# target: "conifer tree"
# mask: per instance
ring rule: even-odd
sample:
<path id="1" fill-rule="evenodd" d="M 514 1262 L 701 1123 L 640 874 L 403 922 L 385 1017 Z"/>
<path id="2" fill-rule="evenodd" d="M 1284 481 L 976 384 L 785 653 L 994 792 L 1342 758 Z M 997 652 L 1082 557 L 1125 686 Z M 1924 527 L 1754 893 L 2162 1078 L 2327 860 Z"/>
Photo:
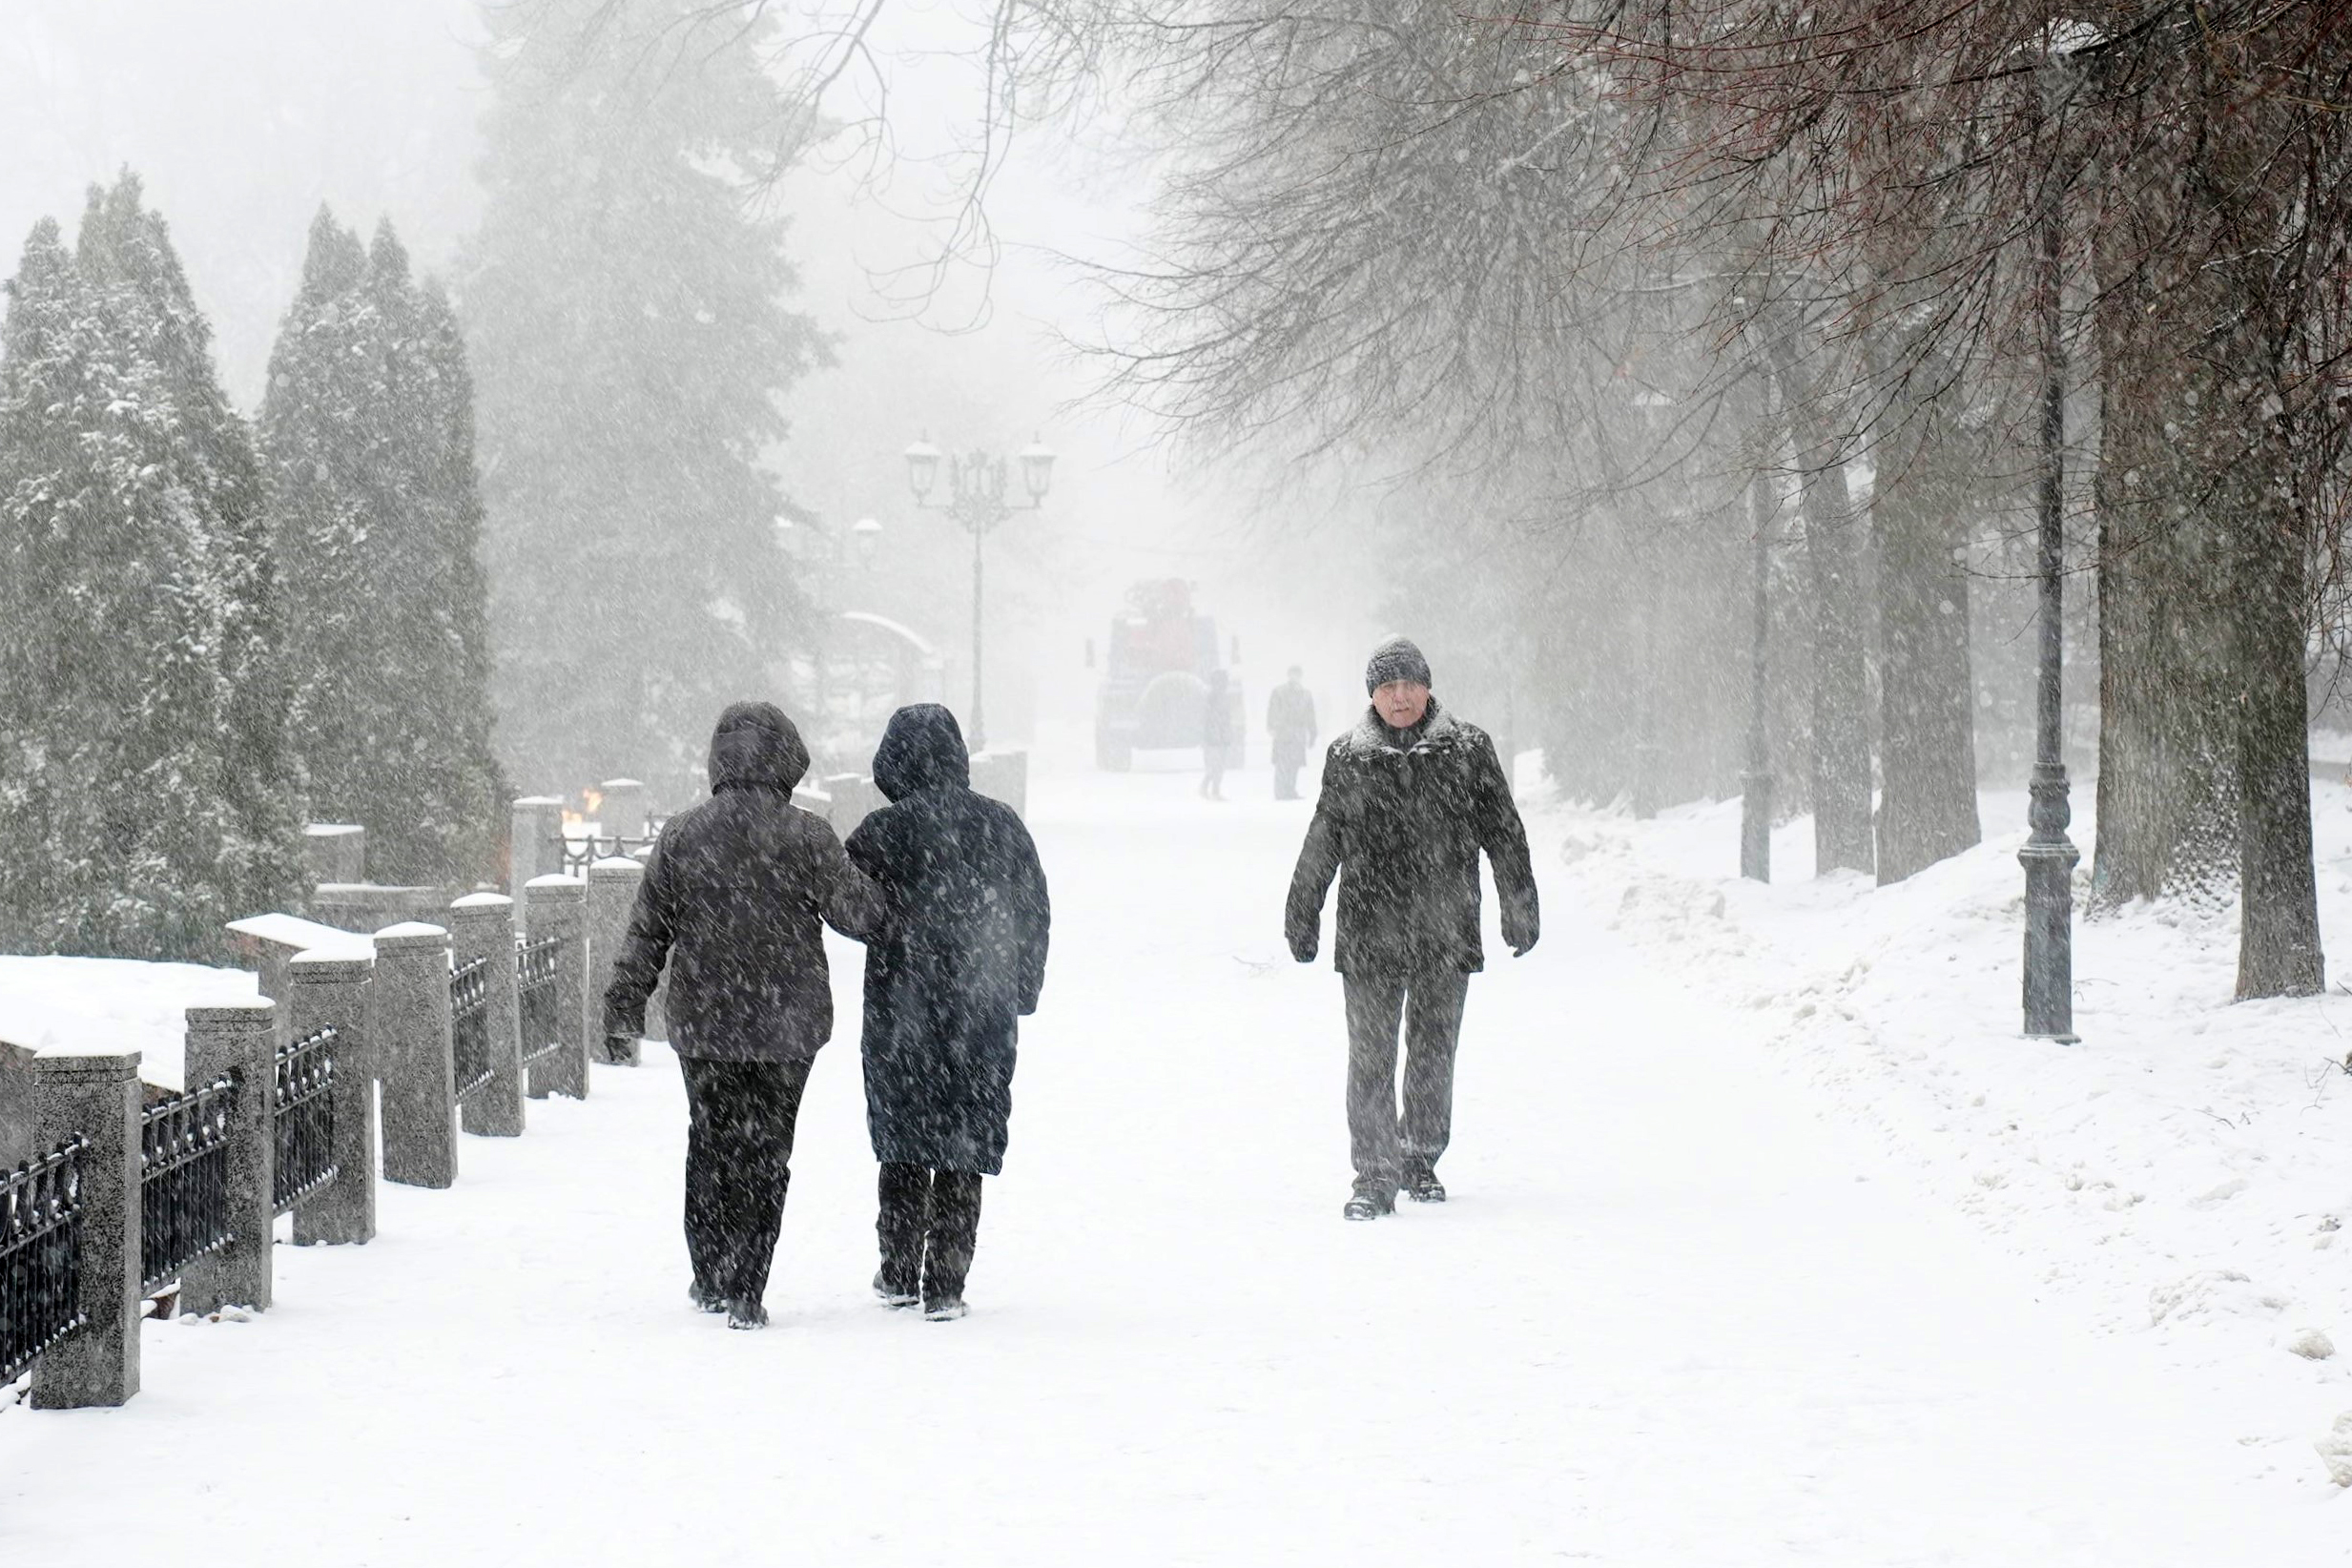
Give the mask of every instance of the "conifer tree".
<path id="1" fill-rule="evenodd" d="M 788 108 L 758 60 L 774 24 L 755 16 L 683 57 L 674 42 L 709 10 L 696 0 L 554 0 L 491 14 L 494 102 L 486 121 L 486 216 L 470 245 L 457 291 L 479 379 L 500 756 L 528 785 L 561 788 L 624 772 L 648 776 L 698 764 L 711 721 L 725 702 L 759 689 L 798 606 L 773 531 L 784 500 L 758 458 L 785 434 L 775 398 L 828 356 L 823 336 L 783 303 L 796 278 L 782 253 L 783 223 L 753 208 L 731 171 L 770 158 Z"/>
<path id="2" fill-rule="evenodd" d="M 0 334 L 0 809 L 37 853 L 0 856 L 0 940 L 16 949 L 153 958 L 217 958 L 226 944 L 222 923 L 284 892 L 299 852 L 269 729 L 232 691 L 236 678 L 268 664 L 266 571 L 250 530 L 254 461 L 210 366 L 208 335 L 161 225 L 127 175 L 111 193 L 93 190 L 75 255 L 67 254 L 57 225 L 45 219 L 29 238 Z"/>
<path id="3" fill-rule="evenodd" d="M 385 881 L 463 882 L 491 874 L 501 786 L 487 755 L 488 706 L 469 398 L 445 311 L 414 283 L 406 255 L 388 222 L 366 248 L 323 210 L 313 223 L 302 282 L 275 349 L 261 425 L 273 480 L 273 538 L 299 589 L 289 613 L 297 667 L 296 738 L 317 811 L 368 827 L 370 876 Z"/>

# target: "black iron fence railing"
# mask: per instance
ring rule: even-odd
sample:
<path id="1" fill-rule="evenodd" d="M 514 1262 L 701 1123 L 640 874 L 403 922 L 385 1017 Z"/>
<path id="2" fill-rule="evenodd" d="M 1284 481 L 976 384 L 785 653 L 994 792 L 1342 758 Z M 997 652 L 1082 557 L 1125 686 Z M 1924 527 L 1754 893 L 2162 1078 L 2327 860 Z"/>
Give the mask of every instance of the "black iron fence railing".
<path id="1" fill-rule="evenodd" d="M 81 1161 L 88 1141 L 77 1135 L 49 1154 L 26 1163 L 0 1178 L 0 1385 L 10 1383 L 45 1351 L 87 1322 L 80 1306 Z"/>
<path id="2" fill-rule="evenodd" d="M 519 939 L 516 957 L 522 1056 L 525 1063 L 535 1062 L 558 1052 L 564 1044 L 557 1001 L 557 978 L 562 938 L 549 937 L 536 941 Z"/>
<path id="3" fill-rule="evenodd" d="M 335 1160 L 333 1083 L 337 1066 L 336 1030 L 325 1028 L 279 1048 L 275 1054 L 273 1118 L 274 1147 L 273 1196 L 275 1213 L 282 1214 L 336 1179 L 339 1169 Z"/>
<path id="4" fill-rule="evenodd" d="M 228 1219 L 227 1190 L 228 1118 L 235 1085 L 225 1077 L 147 1106 L 140 1116 L 142 1239 L 142 1289 L 152 1290 L 175 1277 L 192 1262 L 225 1245 L 234 1236 Z"/>
<path id="5" fill-rule="evenodd" d="M 462 1099 L 487 1084 L 495 1074 L 488 1026 L 490 956 L 484 955 L 453 970 L 451 982 L 453 1046 L 457 1096 Z"/>
<path id="6" fill-rule="evenodd" d="M 547 845 L 560 858 L 562 871 L 567 875 L 584 876 L 591 863 L 597 859 L 618 856 L 641 858 L 656 842 L 656 833 L 644 836 L 569 836 L 547 839 Z"/>

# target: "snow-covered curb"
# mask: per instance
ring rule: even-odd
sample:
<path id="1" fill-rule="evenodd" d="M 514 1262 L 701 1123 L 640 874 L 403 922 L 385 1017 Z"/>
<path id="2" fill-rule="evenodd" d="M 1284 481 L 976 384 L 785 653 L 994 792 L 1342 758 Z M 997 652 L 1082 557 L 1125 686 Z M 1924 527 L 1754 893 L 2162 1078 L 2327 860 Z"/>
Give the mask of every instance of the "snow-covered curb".
<path id="1" fill-rule="evenodd" d="M 1888 889 L 1852 873 L 1812 877 L 1809 818 L 1775 833 L 1776 881 L 1767 887 L 1737 877 L 1738 802 L 1681 808 L 1652 821 L 1560 807 L 1538 812 L 1539 873 L 1565 897 L 1598 903 L 1615 931 L 1706 996 L 1764 1014 L 1781 1063 L 1821 1090 L 1823 1114 L 1870 1130 L 1889 1157 L 2032 1265 L 2057 1309 L 2081 1314 L 2105 1332 L 2152 1334 L 2179 1373 L 2225 1395 L 2246 1443 L 2313 1444 L 2352 1403 L 2352 1372 L 2332 1347 L 2352 1344 L 2352 1246 L 2339 1228 L 2352 1209 L 2352 1005 L 2339 993 L 2305 1001 L 2233 1004 L 2236 912 L 2148 907 L 2077 927 L 2077 1047 L 2019 1038 L 2024 794 L 1986 795 L 1987 844 Z M 2317 789 L 2323 932 L 2352 942 L 2352 793 L 2333 784 Z M 2088 810 L 2077 810 L 2076 841 L 2091 842 Z"/>

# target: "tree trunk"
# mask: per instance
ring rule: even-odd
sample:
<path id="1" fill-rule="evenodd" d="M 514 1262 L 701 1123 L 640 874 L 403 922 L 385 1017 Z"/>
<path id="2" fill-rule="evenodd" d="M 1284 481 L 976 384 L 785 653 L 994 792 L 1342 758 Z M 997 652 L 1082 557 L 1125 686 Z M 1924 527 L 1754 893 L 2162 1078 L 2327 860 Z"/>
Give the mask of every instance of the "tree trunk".
<path id="1" fill-rule="evenodd" d="M 1882 447 L 1871 508 L 1877 547 L 1883 784 L 1876 836 L 1878 882 L 1892 883 L 1979 842 L 1968 579 L 1956 554 L 1963 542 L 1971 477 L 1982 470 L 1977 452 L 1945 404 L 1934 401 L 1908 405 L 1899 400 L 1888 414 L 1900 426 Z"/>
<path id="2" fill-rule="evenodd" d="M 1800 473 L 1800 505 L 1810 583 L 1814 664 L 1810 776 L 1818 874 L 1837 869 L 1873 870 L 1872 786 L 1867 684 L 1854 546 L 1854 518 L 1841 444 L 1814 384 L 1799 368 L 1793 332 L 1777 335 L 1771 348 Z"/>
<path id="3" fill-rule="evenodd" d="M 2300 522 L 2285 500 L 2285 479 L 2256 468 L 2238 488 L 2248 502 L 2237 528 L 2239 600 L 2237 618 L 2244 676 L 2239 750 L 2241 926 L 2238 998 L 2319 995 L 2324 989 L 2324 967 L 2318 919 L 2311 811 L 2305 677 L 2304 555 Z M 2265 443 L 2250 458 L 2271 455 L 2277 446 Z"/>

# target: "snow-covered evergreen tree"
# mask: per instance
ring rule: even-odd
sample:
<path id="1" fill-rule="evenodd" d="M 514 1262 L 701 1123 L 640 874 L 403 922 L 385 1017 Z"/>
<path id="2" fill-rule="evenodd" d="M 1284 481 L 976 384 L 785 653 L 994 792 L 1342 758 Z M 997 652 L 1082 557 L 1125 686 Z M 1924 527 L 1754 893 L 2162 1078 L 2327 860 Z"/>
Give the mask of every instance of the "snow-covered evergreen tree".
<path id="1" fill-rule="evenodd" d="M 562 788 L 621 773 L 651 777 L 698 763 L 711 721 L 725 702 L 763 689 L 763 668 L 789 630 L 796 601 L 773 532 L 783 499 L 757 456 L 784 434 L 775 398 L 827 356 L 823 336 L 782 303 L 796 279 L 781 250 L 784 224 L 747 203 L 739 170 L 772 157 L 790 109 L 759 62 L 770 21 L 693 31 L 710 13 L 697 0 L 558 0 L 488 13 L 495 100 L 485 124 L 487 208 L 456 290 L 479 378 L 501 758 L 525 785 Z"/>
<path id="2" fill-rule="evenodd" d="M 0 332 L 0 815 L 11 820 L 11 853 L 0 856 L 0 943 L 17 950 L 184 958 L 217 957 L 226 942 L 222 922 L 284 897 L 299 861 L 298 822 L 272 724 L 235 689 L 250 673 L 265 689 L 270 656 L 268 572 L 252 527 L 256 467 L 243 426 L 222 397 L 209 359 L 209 338 L 159 218 L 144 209 L 136 180 L 127 175 L 110 192 L 93 189 L 75 255 L 50 219 L 31 234 Z"/>
<path id="3" fill-rule="evenodd" d="M 416 287 L 405 253 L 388 222 L 366 249 L 324 210 L 314 222 L 302 282 L 274 352 L 261 428 L 273 478 L 273 534 L 290 581 L 289 624 L 297 673 L 296 739 L 317 813 L 367 826 L 371 876 L 383 881 L 464 881 L 491 874 L 502 789 L 488 756 L 488 702 L 468 390 L 445 308 Z"/>

